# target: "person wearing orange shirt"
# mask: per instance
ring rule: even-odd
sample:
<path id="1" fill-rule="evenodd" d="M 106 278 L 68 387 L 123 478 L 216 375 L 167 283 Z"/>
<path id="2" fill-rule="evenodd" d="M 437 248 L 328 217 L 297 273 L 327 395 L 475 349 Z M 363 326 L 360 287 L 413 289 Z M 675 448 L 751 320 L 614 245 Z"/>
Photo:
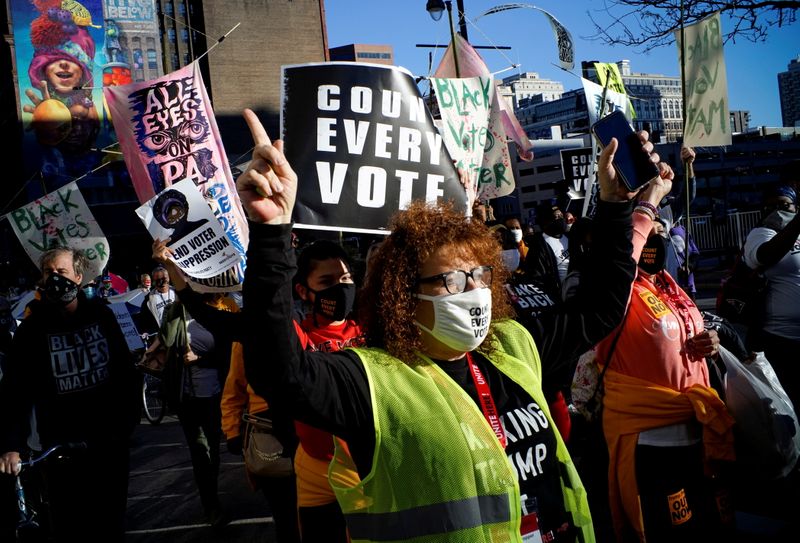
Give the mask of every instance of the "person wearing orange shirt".
<path id="1" fill-rule="evenodd" d="M 609 364 L 604 376 L 603 427 L 609 451 L 609 501 L 618 541 L 712 541 L 720 528 L 720 515 L 706 474 L 733 458 L 731 429 L 733 420 L 715 391 L 710 388 L 708 370 L 704 357 L 717 355 L 719 342 L 716 331 L 705 329 L 702 316 L 691 299 L 665 270 L 666 249 L 662 224 L 655 221 L 658 211 L 653 205 L 640 202 L 634 213 L 634 259 L 638 261 L 638 273 L 633 285 L 627 314 L 619 328 L 598 344 L 596 361 Z"/>

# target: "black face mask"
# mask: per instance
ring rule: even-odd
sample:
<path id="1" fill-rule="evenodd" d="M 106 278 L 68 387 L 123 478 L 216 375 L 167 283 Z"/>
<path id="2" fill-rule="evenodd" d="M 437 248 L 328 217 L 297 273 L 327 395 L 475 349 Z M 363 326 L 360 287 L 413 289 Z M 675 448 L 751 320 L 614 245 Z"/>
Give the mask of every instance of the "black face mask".
<path id="1" fill-rule="evenodd" d="M 547 227 L 544 232 L 553 237 L 559 237 L 565 234 L 567 225 L 565 218 L 561 217 L 553 220 Z"/>
<path id="2" fill-rule="evenodd" d="M 44 291 L 47 301 L 56 304 L 63 305 L 67 305 L 73 301 L 77 297 L 79 290 L 79 285 L 67 278 L 59 274 L 53 273 L 46 280 L 44 286 Z"/>
<path id="3" fill-rule="evenodd" d="M 651 275 L 663 271 L 666 263 L 666 240 L 660 235 L 651 235 L 648 239 L 643 249 L 639 262 L 639 267 L 645 272 Z"/>
<path id="4" fill-rule="evenodd" d="M 340 321 L 345 319 L 348 314 L 352 311 L 355 297 L 355 285 L 351 283 L 339 283 L 335 285 L 319 291 L 308 289 L 315 294 L 313 312 L 334 321 Z"/>

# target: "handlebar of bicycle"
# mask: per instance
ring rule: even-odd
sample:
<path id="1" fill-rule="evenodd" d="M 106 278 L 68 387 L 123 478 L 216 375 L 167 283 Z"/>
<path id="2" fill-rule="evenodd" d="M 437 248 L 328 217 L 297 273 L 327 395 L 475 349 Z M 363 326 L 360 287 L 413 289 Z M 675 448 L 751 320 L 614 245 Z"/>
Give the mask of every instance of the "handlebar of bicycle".
<path id="1" fill-rule="evenodd" d="M 69 450 L 75 451 L 78 450 L 85 450 L 87 447 L 86 443 L 82 442 L 77 442 L 73 443 L 67 443 L 53 446 L 46 451 L 35 458 L 28 460 L 19 462 L 17 473 L 23 468 L 31 467 L 43 461 L 52 454 L 58 451 Z"/>

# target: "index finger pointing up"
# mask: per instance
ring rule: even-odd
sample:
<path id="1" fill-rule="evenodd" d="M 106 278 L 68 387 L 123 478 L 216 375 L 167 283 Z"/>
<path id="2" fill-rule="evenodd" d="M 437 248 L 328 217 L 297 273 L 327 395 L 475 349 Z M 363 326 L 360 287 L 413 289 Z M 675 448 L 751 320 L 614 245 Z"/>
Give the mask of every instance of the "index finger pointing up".
<path id="1" fill-rule="evenodd" d="M 243 115 L 250 130 L 255 145 L 257 146 L 263 144 L 270 145 L 271 141 L 267 134 L 267 133 L 257 116 L 251 109 L 244 109 Z"/>

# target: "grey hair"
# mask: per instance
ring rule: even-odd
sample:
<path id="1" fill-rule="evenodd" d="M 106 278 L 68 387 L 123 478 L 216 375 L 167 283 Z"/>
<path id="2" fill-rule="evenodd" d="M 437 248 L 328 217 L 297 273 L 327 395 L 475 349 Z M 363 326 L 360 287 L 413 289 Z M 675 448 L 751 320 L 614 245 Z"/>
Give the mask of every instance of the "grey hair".
<path id="1" fill-rule="evenodd" d="M 49 249 L 42 254 L 39 260 L 40 266 L 39 265 L 40 271 L 43 271 L 45 266 L 50 263 L 62 254 L 69 254 L 72 256 L 73 264 L 73 269 L 76 275 L 83 276 L 87 266 L 87 261 L 84 251 L 68 247 L 60 246 Z"/>

